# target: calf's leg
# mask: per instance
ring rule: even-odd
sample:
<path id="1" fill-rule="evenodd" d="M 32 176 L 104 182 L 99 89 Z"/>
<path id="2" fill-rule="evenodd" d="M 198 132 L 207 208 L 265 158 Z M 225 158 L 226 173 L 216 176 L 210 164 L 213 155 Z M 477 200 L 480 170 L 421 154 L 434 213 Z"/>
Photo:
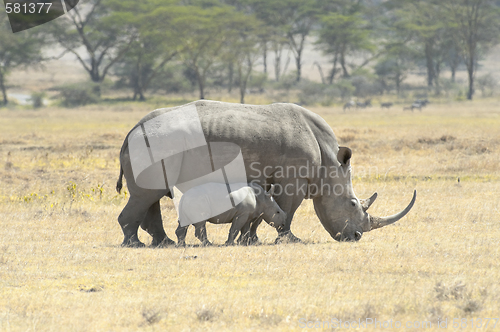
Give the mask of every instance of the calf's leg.
<path id="1" fill-rule="evenodd" d="M 207 246 L 209 246 L 213 244 L 208 240 L 207 236 L 206 227 L 206 222 L 202 222 L 194 225 L 195 227 L 195 235 L 202 243 L 202 245 Z"/>
<path id="2" fill-rule="evenodd" d="M 189 225 L 182 227 L 179 224 L 175 232 L 176 235 L 178 240 L 178 246 L 185 246 L 185 239 Z"/>
<path id="3" fill-rule="evenodd" d="M 249 218 L 249 213 L 242 213 L 244 214 L 239 214 L 234 217 L 236 218 L 234 218 L 229 232 L 228 239 L 225 244 L 228 245 L 234 245 L 234 241 L 236 237 L 245 224 L 248 222 Z"/>

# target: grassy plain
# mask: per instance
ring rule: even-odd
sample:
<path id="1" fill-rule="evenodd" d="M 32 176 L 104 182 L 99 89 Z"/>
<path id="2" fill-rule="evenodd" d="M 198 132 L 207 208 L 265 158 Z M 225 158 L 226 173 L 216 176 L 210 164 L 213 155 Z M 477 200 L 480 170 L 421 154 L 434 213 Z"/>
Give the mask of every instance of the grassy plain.
<path id="1" fill-rule="evenodd" d="M 448 320 L 448 330 L 470 331 L 471 318 L 500 318 L 500 208 L 500 103 L 497 99 L 471 102 L 432 104 L 421 112 L 402 112 L 400 107 L 385 111 L 376 107 L 344 113 L 338 108 L 310 108 L 325 118 L 335 131 L 341 144 L 353 148 L 354 188 L 361 199 L 377 191 L 380 197 L 370 210 L 375 215 L 393 214 L 409 202 L 413 189 L 417 189 L 417 202 L 409 215 L 394 225 L 365 234 L 359 243 L 338 243 L 331 239 L 315 215 L 311 201 L 305 201 L 295 216 L 291 229 L 305 243 L 273 245 L 276 231 L 264 224 L 258 229 L 262 246 L 199 247 L 191 229 L 188 235 L 188 248 L 142 249 L 121 249 L 122 233 L 116 220 L 127 199 L 126 194 L 117 195 L 114 189 L 119 170 L 118 153 L 123 139 L 130 128 L 153 107 L 147 104 L 129 104 L 89 106 L 70 110 L 53 107 L 40 110 L 0 110 L 0 320 L 0 331 L 227 331 L 241 330 L 301 331 L 305 325 L 316 326 L 316 321 L 372 319 L 429 324 L 433 327 L 405 329 L 415 331 L 437 331 L 437 320 Z M 176 216 L 171 203 L 165 199 L 162 203 L 164 225 L 169 236 L 175 239 Z M 207 225 L 209 238 L 216 244 L 224 243 L 229 225 Z M 466 318 L 470 328 L 453 329 L 453 318 Z M 500 327 L 499 321 L 494 329 L 492 320 L 486 329 L 483 321 L 482 331 L 497 331 Z M 150 242 L 149 236 L 140 230 L 141 241 Z M 370 325 L 362 331 L 377 330 Z"/>

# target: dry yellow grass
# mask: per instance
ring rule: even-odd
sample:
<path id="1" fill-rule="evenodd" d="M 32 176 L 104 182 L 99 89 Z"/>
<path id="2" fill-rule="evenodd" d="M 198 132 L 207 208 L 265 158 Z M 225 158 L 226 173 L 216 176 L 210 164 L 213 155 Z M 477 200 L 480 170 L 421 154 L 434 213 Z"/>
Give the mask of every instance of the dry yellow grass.
<path id="1" fill-rule="evenodd" d="M 454 330 L 452 319 L 499 318 L 500 294 L 499 232 L 500 212 L 500 102 L 492 100 L 458 104 L 432 104 L 421 113 L 403 113 L 401 109 L 381 110 L 376 107 L 344 114 L 340 108 L 312 108 L 329 122 L 342 144 L 353 148 L 354 186 L 359 197 L 365 198 L 376 190 L 380 195 L 370 212 L 380 215 L 396 212 L 409 201 L 414 187 L 418 192 L 417 202 L 411 213 L 396 224 L 364 235 L 359 243 L 338 243 L 331 239 L 319 222 L 310 201 L 305 201 L 295 216 L 291 229 L 305 243 L 272 245 L 277 233 L 264 223 L 258 230 L 263 246 L 200 248 L 190 229 L 187 248 L 143 249 L 119 248 L 123 236 L 116 219 L 126 201 L 126 194 L 117 195 L 114 188 L 118 172 L 118 152 L 125 134 L 149 109 L 148 105 L 91 106 L 72 110 L 52 108 L 39 111 L 0 111 L 0 242 L 0 331 L 166 331 L 303 330 L 304 322 L 365 319 L 431 322 L 432 326 L 425 331 L 437 331 L 438 318 L 448 319 L 448 330 Z M 162 202 L 164 224 L 169 237 L 175 238 L 175 212 L 167 199 Z M 227 236 L 228 225 L 208 225 L 209 239 L 221 245 Z M 140 238 L 147 243 L 151 239 L 141 230 Z M 486 331 L 498 330 L 491 321 Z"/>

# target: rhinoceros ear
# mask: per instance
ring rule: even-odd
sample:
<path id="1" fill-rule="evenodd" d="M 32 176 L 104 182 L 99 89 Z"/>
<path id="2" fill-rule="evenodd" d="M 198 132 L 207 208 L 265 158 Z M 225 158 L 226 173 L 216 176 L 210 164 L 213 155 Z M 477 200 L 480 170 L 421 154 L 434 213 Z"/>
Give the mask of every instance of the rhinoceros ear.
<path id="1" fill-rule="evenodd" d="M 352 155 L 352 150 L 346 147 L 339 147 L 339 152 L 338 150 L 337 158 L 340 163 L 342 166 L 346 166 L 350 165 L 350 159 Z"/>
<path id="2" fill-rule="evenodd" d="M 266 193 L 267 195 L 272 196 L 274 193 L 275 189 L 275 185 L 273 184 L 271 184 L 270 190 Z"/>

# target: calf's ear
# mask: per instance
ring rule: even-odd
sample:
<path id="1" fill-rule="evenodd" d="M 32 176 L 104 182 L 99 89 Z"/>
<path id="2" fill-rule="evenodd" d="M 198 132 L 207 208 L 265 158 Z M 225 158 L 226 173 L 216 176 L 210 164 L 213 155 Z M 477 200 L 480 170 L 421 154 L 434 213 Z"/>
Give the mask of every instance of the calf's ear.
<path id="1" fill-rule="evenodd" d="M 337 159 L 341 165 L 342 166 L 349 166 L 350 164 L 350 159 L 352 155 L 352 152 L 350 148 L 344 147 L 339 147 L 339 150 L 337 155 Z"/>

